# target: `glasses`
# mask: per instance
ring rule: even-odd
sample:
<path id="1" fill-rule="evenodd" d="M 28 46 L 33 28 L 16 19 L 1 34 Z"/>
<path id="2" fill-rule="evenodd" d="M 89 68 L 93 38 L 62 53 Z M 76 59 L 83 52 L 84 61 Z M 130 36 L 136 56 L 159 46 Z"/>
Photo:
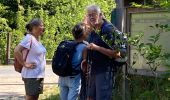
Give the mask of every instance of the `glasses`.
<path id="1" fill-rule="evenodd" d="M 96 17 L 100 15 L 96 13 L 92 13 L 87 15 L 89 16 L 87 17 Z"/>

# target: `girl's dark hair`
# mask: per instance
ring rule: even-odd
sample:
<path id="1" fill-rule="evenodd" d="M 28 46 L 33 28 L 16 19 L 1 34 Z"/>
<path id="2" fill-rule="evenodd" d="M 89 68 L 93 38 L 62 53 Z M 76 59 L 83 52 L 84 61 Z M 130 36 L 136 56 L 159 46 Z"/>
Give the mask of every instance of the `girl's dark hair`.
<path id="1" fill-rule="evenodd" d="M 86 25 L 83 23 L 79 23 L 75 25 L 72 30 L 73 37 L 76 39 L 78 39 L 82 37 L 85 30 Z"/>
<path id="2" fill-rule="evenodd" d="M 25 34 L 26 34 L 32 31 L 33 27 L 41 25 L 43 22 L 40 18 L 36 18 L 32 19 L 28 24 L 27 23 L 25 27 L 27 31 Z"/>

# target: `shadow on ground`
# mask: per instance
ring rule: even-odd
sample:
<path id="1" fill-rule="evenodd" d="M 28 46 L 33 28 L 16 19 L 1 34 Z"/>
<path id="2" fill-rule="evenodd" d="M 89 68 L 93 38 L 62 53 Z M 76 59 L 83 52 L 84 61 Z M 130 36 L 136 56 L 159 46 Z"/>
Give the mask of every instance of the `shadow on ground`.
<path id="1" fill-rule="evenodd" d="M 24 100 L 25 96 L 22 95 L 16 92 L 0 92 L 0 100 Z"/>

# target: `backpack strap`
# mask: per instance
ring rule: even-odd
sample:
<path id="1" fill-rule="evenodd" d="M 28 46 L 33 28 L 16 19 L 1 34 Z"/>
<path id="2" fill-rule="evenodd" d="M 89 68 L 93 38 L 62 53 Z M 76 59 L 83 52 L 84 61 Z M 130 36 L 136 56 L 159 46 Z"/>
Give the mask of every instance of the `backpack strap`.
<path id="1" fill-rule="evenodd" d="M 27 52 L 25 57 L 24 60 L 25 62 L 26 60 L 28 55 L 32 46 L 32 38 L 31 36 L 30 48 Z"/>

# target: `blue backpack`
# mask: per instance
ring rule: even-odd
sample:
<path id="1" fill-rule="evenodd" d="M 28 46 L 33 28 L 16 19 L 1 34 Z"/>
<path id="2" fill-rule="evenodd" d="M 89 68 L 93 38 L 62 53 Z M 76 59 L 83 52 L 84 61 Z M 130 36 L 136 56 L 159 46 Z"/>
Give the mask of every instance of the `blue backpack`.
<path id="1" fill-rule="evenodd" d="M 72 40 L 65 40 L 67 41 L 62 41 L 57 48 L 57 49 L 54 54 L 52 61 L 52 69 L 55 74 L 59 76 L 65 77 L 67 76 L 71 76 L 78 75 L 80 72 L 80 70 L 76 70 L 73 68 L 72 67 L 72 60 L 73 56 L 76 51 L 76 46 L 77 46 L 82 43 L 84 42 L 76 42 Z"/>

